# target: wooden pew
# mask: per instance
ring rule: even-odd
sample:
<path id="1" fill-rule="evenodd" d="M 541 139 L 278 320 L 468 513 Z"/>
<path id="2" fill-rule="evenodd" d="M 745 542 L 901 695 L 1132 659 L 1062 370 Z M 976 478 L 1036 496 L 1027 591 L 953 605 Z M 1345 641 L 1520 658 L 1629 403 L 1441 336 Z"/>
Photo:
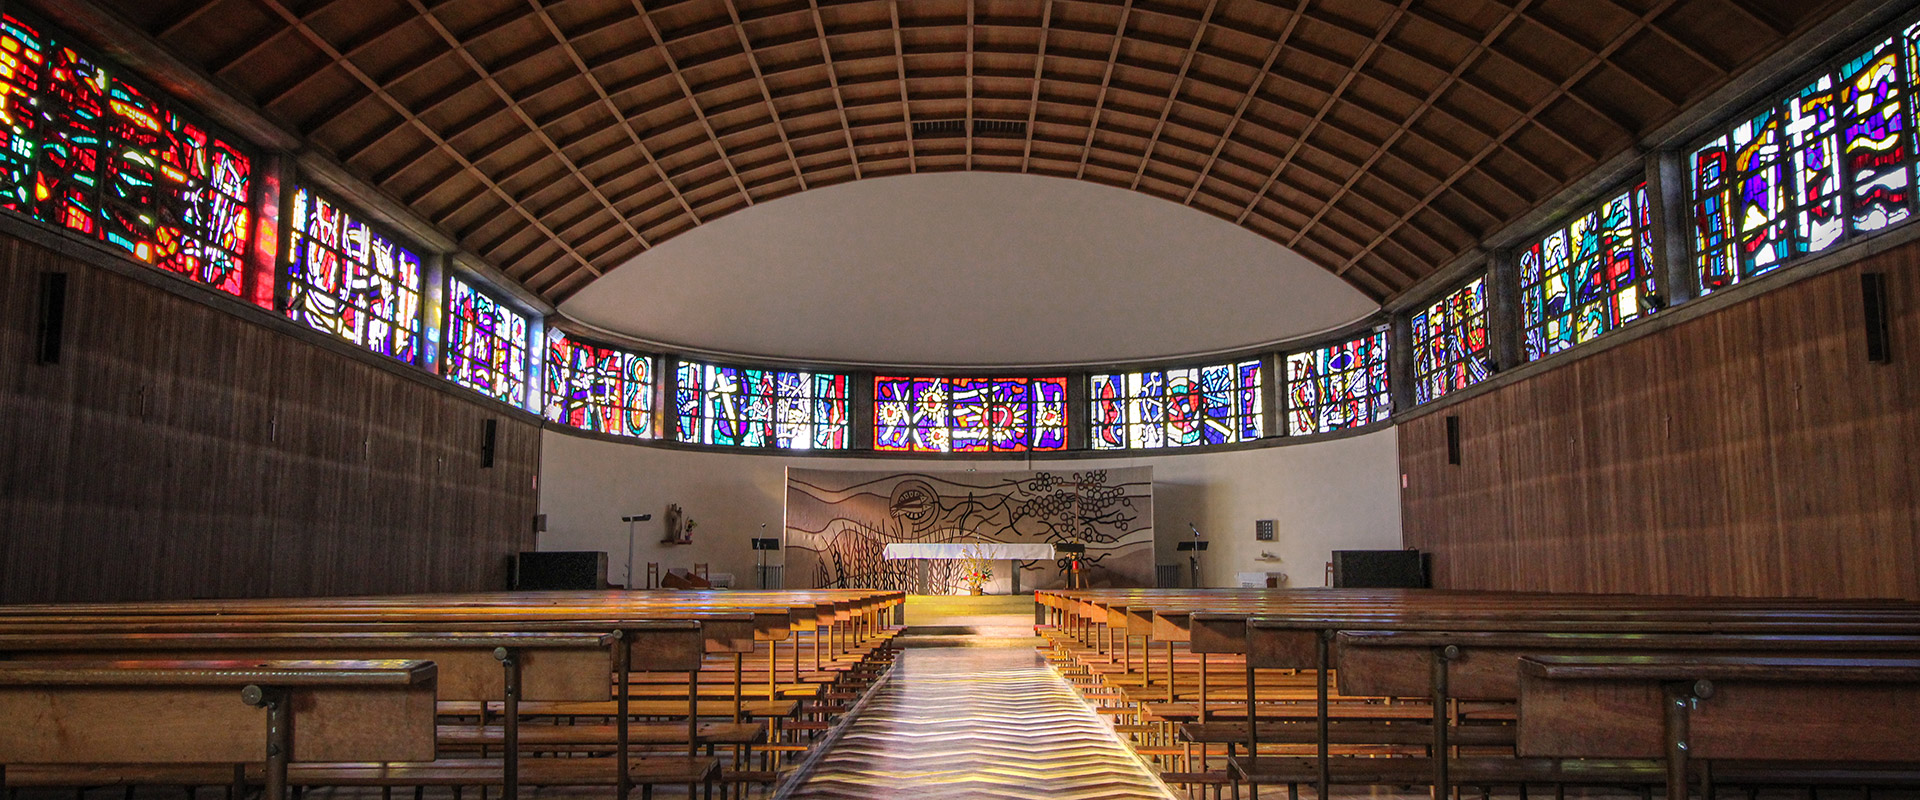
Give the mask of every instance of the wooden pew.
<path id="1" fill-rule="evenodd" d="M 319 632 L 362 633 L 428 629 L 444 632 L 558 631 L 614 628 L 655 617 L 696 621 L 709 631 L 706 651 L 734 657 L 732 718 L 741 720 L 743 707 L 740 657 L 764 641 L 773 656 L 775 643 L 790 638 L 793 629 L 813 630 L 814 659 L 819 660 L 823 651 L 848 652 L 879 632 L 879 612 L 903 599 L 897 592 L 836 591 L 742 595 L 735 593 L 648 593 L 641 600 L 625 593 L 558 593 L 303 599 L 274 601 L 206 601 L 66 606 L 22 606 L 0 609 L 0 631 L 36 632 L 76 630 L 138 634 L 173 632 L 186 635 L 232 631 L 238 626 L 259 633 L 312 634 Z M 690 755 L 701 742 L 700 716 L 712 714 L 698 699 L 702 695 L 697 647 L 682 691 L 657 692 L 657 696 L 683 696 Z M 636 669 L 660 668 L 655 647 L 615 648 L 652 661 L 636 658 Z M 611 709 L 621 730 L 627 727 L 631 691 L 620 691 Z M 627 736 L 622 732 L 618 747 L 625 753 Z M 631 688 L 630 677 L 623 677 L 618 685 Z M 508 713 L 509 726 L 519 715 Z"/>
<path id="2" fill-rule="evenodd" d="M 245 764 L 264 760 L 267 798 L 285 800 L 290 762 L 400 757 L 431 761 L 434 757 L 436 669 L 433 663 L 418 661 L 138 661 L 0 662 L 0 755 L 0 787 L 8 785 L 8 767 L 95 764 Z"/>
<path id="3" fill-rule="evenodd" d="M 1909 767 L 1920 762 L 1920 659 L 1878 658 L 1752 657 L 1718 655 L 1628 656 L 1530 656 L 1520 660 L 1520 728 L 1516 750 L 1523 756 L 1590 758 L 1666 758 L 1668 797 L 1682 797 L 1690 788 L 1690 761 L 1700 759 L 1867 763 Z"/>
<path id="4" fill-rule="evenodd" d="M 1052 621 L 1078 640 L 1101 643 L 1101 633 L 1120 633 L 1123 648 L 1132 634 L 1155 634 L 1171 643 L 1186 635 L 1192 651 L 1203 661 L 1208 653 L 1248 653 L 1247 694 L 1257 703 L 1255 668 L 1311 669 L 1318 677 L 1330 674 L 1327 653 L 1339 652 L 1324 639 L 1346 626 L 1393 625 L 1409 620 L 1433 620 L 1436 626 L 1522 631 L 1538 626 L 1538 618 L 1560 616 L 1574 630 L 1602 631 L 1635 629 L 1693 631 L 1886 631 L 1917 632 L 1913 605 L 1881 601 L 1788 601 L 1735 598 L 1688 598 L 1389 591 L 1282 591 L 1133 591 L 1072 593 L 1040 598 Z M 1309 619 L 1317 609 L 1325 619 L 1290 635 L 1291 641 L 1268 640 L 1265 654 L 1247 644 L 1247 619 L 1265 614 Z M 1318 784 L 1328 781 L 1328 745 L 1353 738 L 1331 735 L 1325 688 L 1316 693 Z M 1299 740 L 1298 731 L 1264 725 L 1245 727 L 1250 747 L 1257 747 L 1263 729 Z M 1169 686 L 1183 674 L 1178 667 L 1167 670 Z M 1207 693 L 1201 693 L 1199 708 L 1205 714 Z M 1195 670 L 1195 677 L 1204 680 L 1211 670 Z M 1430 672 L 1422 669 L 1417 679 L 1427 681 Z M 1291 657 L 1276 659 L 1277 651 L 1287 651 Z"/>
<path id="5" fill-rule="evenodd" d="M 611 699 L 619 633 L 462 632 L 414 632 L 248 633 L 244 632 L 131 634 L 96 632 L 77 634 L 0 634 L 0 657 L 28 661 L 66 661 L 86 659 L 135 660 L 188 657 L 198 660 L 304 660 L 346 656 L 365 659 L 413 660 L 433 663 L 438 670 L 439 701 L 503 700 L 502 794 L 508 800 L 518 797 L 519 737 L 518 705 L 523 698 L 558 701 Z M 697 629 L 688 623 L 659 623 L 642 630 L 629 626 L 634 643 L 643 650 L 674 646 L 672 639 L 692 636 Z"/>

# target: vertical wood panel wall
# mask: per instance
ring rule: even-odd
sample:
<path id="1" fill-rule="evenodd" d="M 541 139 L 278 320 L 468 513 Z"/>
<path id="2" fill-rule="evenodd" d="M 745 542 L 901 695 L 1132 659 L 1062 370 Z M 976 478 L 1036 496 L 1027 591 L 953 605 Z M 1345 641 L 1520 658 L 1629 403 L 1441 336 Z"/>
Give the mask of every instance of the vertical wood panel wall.
<path id="1" fill-rule="evenodd" d="M 531 548 L 539 447 L 538 426 L 307 341 L 16 238 L 0 235 L 0 523 L 0 602 L 23 602 L 448 591 L 504 588 L 510 553 Z M 65 352 L 58 365 L 35 364 L 39 274 L 45 270 L 69 273 Z M 482 427 L 488 418 L 500 419 L 495 467 L 480 468 Z"/>
<path id="2" fill-rule="evenodd" d="M 1783 596 L 1920 598 L 1920 317 L 1920 243 L 1890 250 L 1409 421 L 1400 430 L 1405 544 L 1433 552 L 1435 586 L 1452 588 Z M 1887 273 L 1894 362 L 1868 363 L 1859 275 L 1867 270 Z M 1447 464 L 1445 417 L 1461 417 L 1461 465 Z"/>

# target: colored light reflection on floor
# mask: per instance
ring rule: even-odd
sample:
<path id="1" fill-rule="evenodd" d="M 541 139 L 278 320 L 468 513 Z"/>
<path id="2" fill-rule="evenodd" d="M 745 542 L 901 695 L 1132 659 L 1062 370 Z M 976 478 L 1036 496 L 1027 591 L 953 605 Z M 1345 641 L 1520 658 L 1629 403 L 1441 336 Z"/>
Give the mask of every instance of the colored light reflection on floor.
<path id="1" fill-rule="evenodd" d="M 902 651 L 893 675 L 878 689 L 801 782 L 784 795 L 793 798 L 910 798 L 914 800 L 947 800 L 961 798 L 1171 798 L 1167 792 L 1060 677 L 1051 671 L 1032 648 L 910 648 Z"/>

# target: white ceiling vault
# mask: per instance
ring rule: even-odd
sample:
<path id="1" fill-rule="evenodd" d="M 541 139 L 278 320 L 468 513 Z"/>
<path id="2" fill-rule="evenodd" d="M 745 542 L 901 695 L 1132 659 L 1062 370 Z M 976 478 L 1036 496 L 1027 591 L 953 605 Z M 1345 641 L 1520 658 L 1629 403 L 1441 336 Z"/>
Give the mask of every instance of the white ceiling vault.
<path id="1" fill-rule="evenodd" d="M 566 317 L 635 339 L 725 352 L 798 359 L 903 365 L 996 366 L 1110 362 L 1204 353 L 1282 340 L 1343 326 L 1375 311 L 1379 306 L 1351 285 L 1300 255 L 1233 223 L 1163 199 L 1087 182 L 1021 174 L 951 172 L 870 179 L 822 188 L 763 203 L 684 233 L 608 272 L 559 306 Z"/>

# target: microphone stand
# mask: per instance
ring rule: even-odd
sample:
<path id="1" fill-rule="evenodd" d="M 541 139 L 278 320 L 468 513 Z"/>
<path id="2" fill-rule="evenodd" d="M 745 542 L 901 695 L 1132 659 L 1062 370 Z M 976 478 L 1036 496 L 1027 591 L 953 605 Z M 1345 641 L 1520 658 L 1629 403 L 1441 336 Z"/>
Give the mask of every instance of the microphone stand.
<path id="1" fill-rule="evenodd" d="M 1199 556 L 1201 549 L 1201 537 L 1196 525 L 1189 523 L 1194 537 L 1194 544 L 1190 558 L 1191 588 L 1200 588 L 1200 579 Z"/>

